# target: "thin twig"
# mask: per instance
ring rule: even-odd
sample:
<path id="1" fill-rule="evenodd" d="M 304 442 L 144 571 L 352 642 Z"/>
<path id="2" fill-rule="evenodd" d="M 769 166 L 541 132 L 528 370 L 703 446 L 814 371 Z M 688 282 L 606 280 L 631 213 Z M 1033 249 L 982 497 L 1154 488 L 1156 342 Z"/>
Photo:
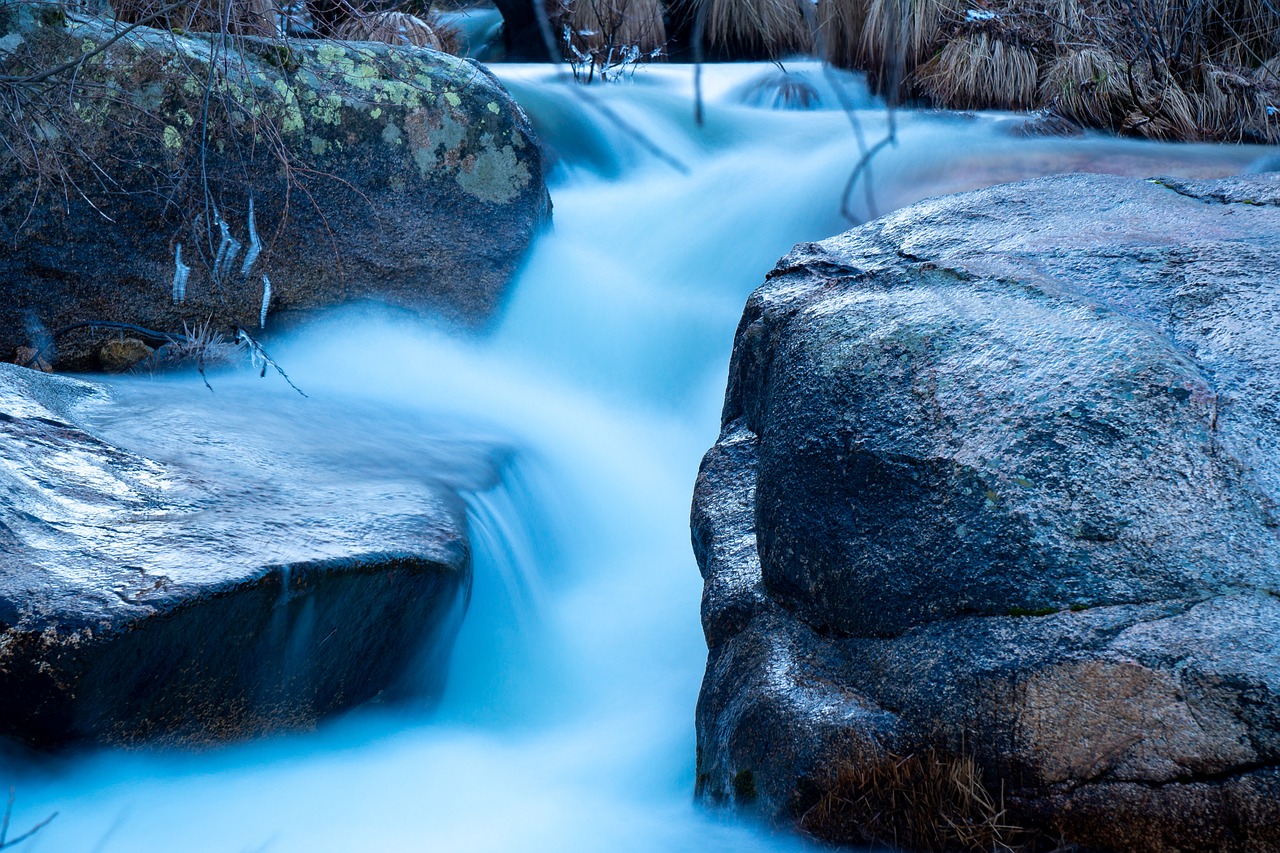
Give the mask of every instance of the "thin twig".
<path id="1" fill-rule="evenodd" d="M 184 0 L 170 4 L 130 25 L 94 49 L 74 59 L 48 70 L 27 76 L 13 75 L 0 75 L 0 84 L 21 85 L 30 85 L 42 82 L 72 69 L 77 68 L 89 59 L 103 52 L 132 31 L 162 17 L 186 4 Z"/>

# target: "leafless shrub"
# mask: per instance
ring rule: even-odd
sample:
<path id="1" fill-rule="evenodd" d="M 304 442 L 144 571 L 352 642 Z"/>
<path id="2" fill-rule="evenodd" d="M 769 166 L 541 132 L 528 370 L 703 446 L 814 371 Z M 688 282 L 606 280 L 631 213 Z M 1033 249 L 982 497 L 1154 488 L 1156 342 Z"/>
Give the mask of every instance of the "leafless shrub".
<path id="1" fill-rule="evenodd" d="M 157 0 L 111 0 L 111 6 L 119 21 L 132 24 L 140 22 L 167 29 L 195 32 L 226 32 L 239 35 L 254 35 L 272 37 L 277 34 L 277 12 L 270 0 L 193 0 L 175 4 Z"/>
<path id="2" fill-rule="evenodd" d="M 589 81 L 597 76 L 607 79 L 661 55 L 667 39 L 660 0 L 574 0 L 572 5 L 561 11 L 563 44 L 576 77 Z"/>

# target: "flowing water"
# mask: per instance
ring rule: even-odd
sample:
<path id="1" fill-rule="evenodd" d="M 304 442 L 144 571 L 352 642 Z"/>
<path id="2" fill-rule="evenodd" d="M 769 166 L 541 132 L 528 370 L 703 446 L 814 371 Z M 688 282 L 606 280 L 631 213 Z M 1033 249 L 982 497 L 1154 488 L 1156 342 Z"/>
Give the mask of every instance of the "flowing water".
<path id="1" fill-rule="evenodd" d="M 126 413 L 169 406 L 225 441 L 328 443 L 334 475 L 358 479 L 380 465 L 433 477 L 439 454 L 415 454 L 427 432 L 499 441 L 514 449 L 501 483 L 469 495 L 477 579 L 439 707 L 363 710 L 311 732 L 197 753 L 94 753 L 39 768 L 13 766 L 18 830 L 56 810 L 59 817 L 22 847 L 25 851 L 733 851 L 801 849 L 801 843 L 694 804 L 693 710 L 705 655 L 698 621 L 700 580 L 689 546 L 688 507 L 699 456 L 714 440 L 734 329 L 745 297 L 793 242 L 823 238 L 849 227 L 840 212 L 846 179 L 860 156 L 852 122 L 838 103 L 854 104 L 865 146 L 883 138 L 890 120 L 856 80 L 801 63 L 785 81 L 771 65 L 710 66 L 702 76 L 705 124 L 695 124 L 691 69 L 653 67 L 610 87 L 576 90 L 545 67 L 498 68 L 554 152 L 555 228 L 539 241 L 494 332 L 477 339 L 401 319 L 339 318 L 277 343 L 275 355 L 310 397 L 304 400 L 273 377 L 214 376 L 215 395 L 193 377 L 117 382 Z M 871 192 L 860 182 L 849 205 L 859 218 L 941 193 L 1060 170 L 1213 175 L 1239 172 L 1264 151 L 1114 141 L 1023 139 L 1010 135 L 1011 117 L 901 112 L 894 118 L 897 140 L 873 159 Z M 115 441 L 165 457 L 181 453 L 182 430 L 155 435 L 152 417 L 105 418 L 97 427 Z M 800 100 L 815 110 L 774 109 Z"/>

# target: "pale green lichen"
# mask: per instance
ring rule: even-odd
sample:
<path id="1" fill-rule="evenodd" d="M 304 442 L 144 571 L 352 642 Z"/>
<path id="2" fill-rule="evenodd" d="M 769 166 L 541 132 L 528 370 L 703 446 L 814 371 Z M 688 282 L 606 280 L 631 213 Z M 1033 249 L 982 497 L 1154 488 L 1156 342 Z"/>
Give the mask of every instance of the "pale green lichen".
<path id="1" fill-rule="evenodd" d="M 163 141 L 166 148 L 175 151 L 181 150 L 183 143 L 183 137 L 177 128 L 172 125 L 166 125 L 163 131 Z"/>
<path id="2" fill-rule="evenodd" d="M 489 111 L 497 116 L 500 112 L 499 105 L 495 102 L 489 102 L 486 106 Z"/>
<path id="3" fill-rule="evenodd" d="M 382 111 L 380 107 L 376 107 L 371 110 L 369 114 L 372 119 L 377 119 L 382 116 Z"/>
<path id="4" fill-rule="evenodd" d="M 459 148 L 466 138 L 467 128 L 465 124 L 456 120 L 446 111 L 440 115 L 441 124 L 438 130 L 431 134 L 432 148 L 437 150 L 442 147 L 447 152 Z"/>
<path id="5" fill-rule="evenodd" d="M 418 148 L 413 151 L 413 158 L 418 168 L 420 176 L 426 179 L 430 173 L 434 171 L 436 164 L 436 159 L 432 153 L 426 148 Z"/>
<path id="6" fill-rule="evenodd" d="M 456 108 L 461 105 L 461 97 L 455 92 L 445 92 L 444 97 L 450 105 Z"/>
<path id="7" fill-rule="evenodd" d="M 342 112 L 343 100 L 339 95 L 330 93 L 318 99 L 310 108 L 310 115 L 321 123 L 335 126 L 342 125 Z"/>
<path id="8" fill-rule="evenodd" d="M 312 136 L 310 140 L 311 150 L 314 155 L 321 156 L 329 152 L 330 142 L 320 137 Z"/>
<path id="9" fill-rule="evenodd" d="M 464 191 L 481 200 L 505 205 L 515 199 L 523 189 L 529 185 L 531 177 L 527 164 L 517 157 L 513 148 L 507 145 L 500 148 L 485 146 L 477 153 L 473 168 L 459 172 L 457 182 Z"/>

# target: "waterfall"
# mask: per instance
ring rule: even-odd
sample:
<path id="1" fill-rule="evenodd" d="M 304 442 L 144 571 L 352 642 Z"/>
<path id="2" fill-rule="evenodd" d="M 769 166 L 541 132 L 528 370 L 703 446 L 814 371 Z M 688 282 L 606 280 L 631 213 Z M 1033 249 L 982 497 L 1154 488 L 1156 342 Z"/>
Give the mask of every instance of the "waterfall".
<path id="1" fill-rule="evenodd" d="M 272 353 L 310 397 L 304 401 L 275 377 L 214 376 L 215 398 L 196 380 L 118 380 L 116 388 L 240 430 L 274 431 L 279 441 L 315 441 L 319 412 L 327 439 L 356 447 L 335 459 L 333 476 L 360 478 L 375 464 L 437 476 L 436 461 L 416 462 L 412 452 L 432 430 L 509 447 L 499 481 L 466 490 L 476 578 L 440 707 L 366 709 L 307 733 L 194 754 L 104 752 L 21 774 L 15 826 L 60 813 L 24 850 L 111 851 L 735 851 L 804 849 L 803 842 L 695 805 L 693 711 L 705 655 L 699 624 L 700 579 L 689 547 L 688 508 L 698 460 L 716 435 L 732 337 L 745 297 L 792 244 L 827 237 L 850 226 L 841 212 L 846 182 L 861 154 L 841 100 L 852 104 L 867 146 L 886 136 L 891 121 L 858 78 L 788 63 L 786 81 L 772 65 L 714 65 L 704 69 L 705 124 L 695 123 L 691 69 L 654 66 L 616 84 L 575 91 L 545 67 L 497 67 L 544 137 L 554 157 L 555 228 L 538 242 L 493 334 L 477 339 L 401 318 L 332 320 L 278 341 Z M 929 196 L 1056 171 L 1089 170 L 1207 175 L 1237 173 L 1261 151 L 1115 140 L 1023 138 L 1010 133 L 1015 117 L 899 111 L 894 138 L 847 199 L 854 218 L 865 218 Z M 97 426 L 127 446 L 148 447 L 147 418 L 133 416 Z M 802 109 L 767 86 L 808 86 Z"/>

